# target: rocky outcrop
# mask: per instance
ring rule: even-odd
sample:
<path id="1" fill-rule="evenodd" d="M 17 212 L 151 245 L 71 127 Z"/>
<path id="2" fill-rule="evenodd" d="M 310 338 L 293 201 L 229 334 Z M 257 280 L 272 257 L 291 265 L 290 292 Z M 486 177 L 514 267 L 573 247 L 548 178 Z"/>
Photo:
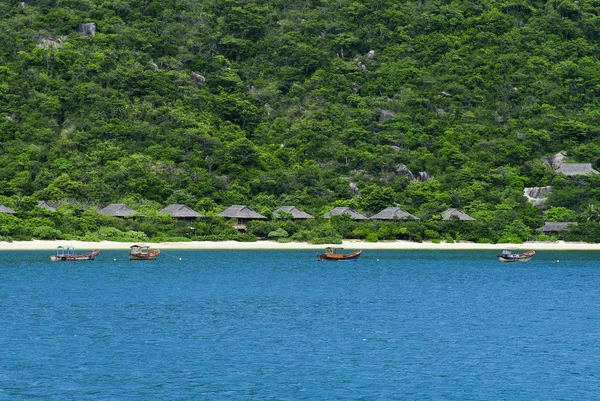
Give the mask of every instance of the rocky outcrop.
<path id="1" fill-rule="evenodd" d="M 58 49 L 62 47 L 62 38 L 55 38 L 57 39 L 49 38 L 40 38 L 38 43 L 37 46 L 38 48 L 47 49 Z"/>
<path id="2" fill-rule="evenodd" d="M 418 172 L 416 177 L 415 177 L 417 181 L 423 182 L 424 181 L 431 180 L 435 177 L 434 176 L 427 172 L 423 171 L 422 172 Z"/>
<path id="3" fill-rule="evenodd" d="M 405 164 L 396 164 L 396 174 L 404 175 L 412 181 L 415 180 L 421 182 L 433 179 L 434 177 L 433 175 L 425 171 L 418 172 L 416 175 L 409 170 Z"/>
<path id="4" fill-rule="evenodd" d="M 379 122 L 380 121 L 385 121 L 383 120 L 394 118 L 395 116 L 391 111 L 382 109 L 380 112 Z"/>
<path id="5" fill-rule="evenodd" d="M 524 187 L 524 195 L 530 203 L 534 204 L 535 206 L 542 207 L 547 199 L 547 195 L 553 191 L 553 186 L 546 186 L 544 187 Z"/>
<path id="6" fill-rule="evenodd" d="M 97 31 L 97 27 L 95 23 L 84 23 L 79 25 L 78 32 L 79 34 L 89 36 L 94 36 Z"/>
<path id="7" fill-rule="evenodd" d="M 551 156 L 542 157 L 542 161 L 554 170 L 555 170 L 559 169 L 562 165 L 567 155 L 566 151 L 563 151 Z"/>
<path id="8" fill-rule="evenodd" d="M 205 81 L 205 77 L 195 72 L 191 72 L 190 77 L 200 86 L 202 86 Z"/>

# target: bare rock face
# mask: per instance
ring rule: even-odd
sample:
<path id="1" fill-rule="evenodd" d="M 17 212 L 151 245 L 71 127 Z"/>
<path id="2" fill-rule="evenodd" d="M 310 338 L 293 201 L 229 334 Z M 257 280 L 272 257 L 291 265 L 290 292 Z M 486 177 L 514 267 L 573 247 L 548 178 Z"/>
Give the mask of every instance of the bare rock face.
<path id="1" fill-rule="evenodd" d="M 375 52 L 374 50 L 370 50 L 367 55 L 368 58 L 371 59 L 375 59 L 377 57 Z"/>
<path id="2" fill-rule="evenodd" d="M 553 191 L 553 186 L 546 186 L 544 187 L 528 187 L 524 188 L 524 195 L 528 201 L 536 206 L 540 207 L 544 205 L 544 204 L 547 199 L 547 195 Z"/>
<path id="3" fill-rule="evenodd" d="M 381 110 L 380 114 L 379 121 L 383 121 L 384 120 L 394 118 L 394 114 L 390 111 L 388 110 Z"/>
<path id="4" fill-rule="evenodd" d="M 562 165 L 567 155 L 566 151 L 562 151 L 552 156 L 543 157 L 542 160 L 544 163 L 548 164 L 551 168 L 555 170 L 559 169 Z"/>
<path id="5" fill-rule="evenodd" d="M 396 164 L 396 173 L 401 175 L 405 175 L 409 180 L 413 181 L 415 180 L 421 182 L 431 180 L 435 177 L 433 175 L 425 171 L 418 172 L 416 175 L 411 172 L 405 164 Z"/>
<path id="6" fill-rule="evenodd" d="M 38 43 L 37 46 L 38 48 L 47 49 L 58 49 L 62 47 L 62 41 L 60 38 L 56 39 L 50 38 L 40 38 Z"/>
<path id="7" fill-rule="evenodd" d="M 415 176 L 413 174 L 408 168 L 405 164 L 400 164 L 396 165 L 396 173 L 401 175 L 405 175 L 407 177 L 411 180 L 415 180 Z"/>
<path id="8" fill-rule="evenodd" d="M 79 25 L 78 32 L 79 34 L 89 36 L 94 36 L 97 31 L 97 27 L 95 23 L 84 23 Z"/>
<path id="9" fill-rule="evenodd" d="M 430 173 L 423 171 L 418 173 L 416 177 L 416 180 L 420 182 L 426 181 L 430 180 L 434 178 Z"/>
<path id="10" fill-rule="evenodd" d="M 197 84 L 201 86 L 205 81 L 205 77 L 201 75 L 196 73 L 197 72 L 192 72 L 190 75 L 190 76 Z"/>
<path id="11" fill-rule="evenodd" d="M 151 61 L 150 63 L 149 61 L 149 65 L 150 67 L 153 71 L 157 71 L 158 69 L 158 65 L 155 63 Z"/>
<path id="12" fill-rule="evenodd" d="M 355 182 L 350 182 L 349 186 L 352 192 L 355 196 L 359 194 L 359 190 Z"/>

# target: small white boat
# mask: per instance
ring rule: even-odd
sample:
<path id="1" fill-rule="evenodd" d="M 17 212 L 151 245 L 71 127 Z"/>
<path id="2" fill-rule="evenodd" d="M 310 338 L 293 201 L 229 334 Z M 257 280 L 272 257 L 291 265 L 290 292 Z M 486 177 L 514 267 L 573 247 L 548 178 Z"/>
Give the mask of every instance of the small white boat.
<path id="1" fill-rule="evenodd" d="M 535 253 L 534 249 L 526 252 L 520 253 L 516 250 L 512 248 L 503 248 L 501 254 L 496 257 L 502 262 L 527 262 L 531 260 Z"/>

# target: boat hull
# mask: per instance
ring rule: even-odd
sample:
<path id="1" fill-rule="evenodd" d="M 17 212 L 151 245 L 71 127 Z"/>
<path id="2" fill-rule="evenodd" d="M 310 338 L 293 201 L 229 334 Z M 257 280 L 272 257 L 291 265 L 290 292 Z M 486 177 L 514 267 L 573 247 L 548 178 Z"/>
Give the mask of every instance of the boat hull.
<path id="1" fill-rule="evenodd" d="M 357 260 L 360 256 L 362 252 L 363 251 L 357 251 L 350 254 L 345 255 L 341 254 L 318 254 L 317 257 L 318 261 L 353 261 Z"/>
<path id="2" fill-rule="evenodd" d="M 160 253 L 160 250 L 154 250 L 154 251 L 138 253 L 130 253 L 129 255 L 129 259 L 132 260 L 156 260 Z"/>
<path id="3" fill-rule="evenodd" d="M 527 262 L 531 260 L 535 253 L 536 252 L 532 250 L 519 254 L 513 254 L 509 253 L 498 255 L 498 259 L 502 262 Z"/>
<path id="4" fill-rule="evenodd" d="M 502 262 L 527 262 L 531 260 L 532 258 L 532 256 L 525 257 L 521 258 L 507 258 L 502 256 L 498 256 L 498 259 Z"/>

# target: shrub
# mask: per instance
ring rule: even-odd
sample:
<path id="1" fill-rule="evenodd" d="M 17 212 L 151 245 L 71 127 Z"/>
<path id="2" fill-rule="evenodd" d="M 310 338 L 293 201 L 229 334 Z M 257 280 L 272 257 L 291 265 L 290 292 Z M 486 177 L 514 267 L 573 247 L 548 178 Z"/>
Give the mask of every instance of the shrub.
<path id="1" fill-rule="evenodd" d="M 128 231 L 125 233 L 125 237 L 130 239 L 134 241 L 146 241 L 148 240 L 148 236 L 143 232 L 137 231 Z"/>
<path id="2" fill-rule="evenodd" d="M 439 239 L 439 233 L 434 230 L 428 229 L 427 228 L 424 232 L 424 236 L 427 238 L 432 239 Z"/>
<path id="3" fill-rule="evenodd" d="M 277 242 L 280 243 L 290 243 L 293 241 L 289 238 L 285 238 L 281 237 L 277 239 Z"/>
<path id="4" fill-rule="evenodd" d="M 98 233 L 89 233 L 89 232 L 82 236 L 75 236 L 65 235 L 61 238 L 64 240 L 76 240 L 88 242 L 100 242 L 102 239 L 96 234 Z"/>
<path id="5" fill-rule="evenodd" d="M 543 235 L 539 235 L 537 238 L 538 241 L 557 241 L 557 238 L 555 236 L 551 236 L 545 235 L 541 234 Z"/>
<path id="6" fill-rule="evenodd" d="M 268 237 L 271 238 L 284 238 L 289 236 L 289 233 L 283 229 L 282 228 L 278 228 L 277 230 L 269 232 Z"/>
<path id="7" fill-rule="evenodd" d="M 375 233 L 371 233 L 367 235 L 365 239 L 366 242 L 371 242 L 373 243 L 378 242 L 378 237 Z"/>
<path id="8" fill-rule="evenodd" d="M 61 234 L 61 232 L 60 231 L 48 226 L 41 226 L 33 228 L 32 233 L 34 238 L 45 240 L 51 240 L 60 238 Z"/>
<path id="9" fill-rule="evenodd" d="M 308 242 L 310 244 L 342 244 L 342 239 L 341 235 L 336 237 L 317 237 L 309 239 Z"/>
<path id="10" fill-rule="evenodd" d="M 115 238 L 123 237 L 124 233 L 120 230 L 114 227 L 100 227 L 97 231 L 96 236 L 102 240 L 111 240 Z"/>
<path id="11" fill-rule="evenodd" d="M 255 235 L 248 233 L 244 233 L 246 234 L 238 234 L 238 235 L 235 239 L 236 241 L 243 242 L 255 242 L 257 241 L 257 237 Z"/>
<path id="12" fill-rule="evenodd" d="M 498 243 L 505 243 L 518 244 L 523 243 L 523 241 L 520 236 L 516 235 L 512 235 L 505 237 L 501 237 L 498 241 Z"/>

